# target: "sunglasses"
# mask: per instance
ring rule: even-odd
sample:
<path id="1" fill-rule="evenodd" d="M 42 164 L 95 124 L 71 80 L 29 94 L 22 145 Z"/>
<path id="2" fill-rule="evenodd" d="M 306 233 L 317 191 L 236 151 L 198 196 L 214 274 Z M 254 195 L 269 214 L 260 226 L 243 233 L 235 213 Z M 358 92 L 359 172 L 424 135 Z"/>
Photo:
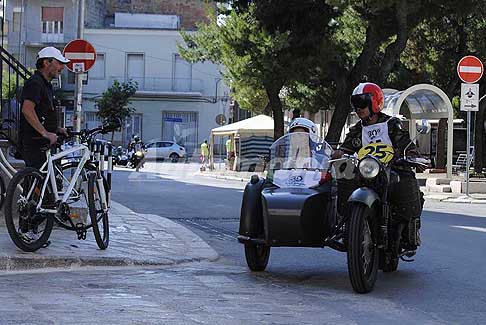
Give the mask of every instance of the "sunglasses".
<path id="1" fill-rule="evenodd" d="M 360 110 L 358 109 L 363 109 L 367 107 L 371 107 L 371 94 L 361 94 L 359 95 L 355 95 L 351 96 L 351 103 L 355 111 Z"/>

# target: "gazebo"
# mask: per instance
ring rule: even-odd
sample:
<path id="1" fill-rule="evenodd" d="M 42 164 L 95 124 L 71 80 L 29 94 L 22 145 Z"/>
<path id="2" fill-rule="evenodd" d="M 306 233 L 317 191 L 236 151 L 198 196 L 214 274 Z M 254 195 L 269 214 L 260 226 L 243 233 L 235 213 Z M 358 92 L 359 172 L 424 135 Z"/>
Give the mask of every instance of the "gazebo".
<path id="1" fill-rule="evenodd" d="M 210 145 L 210 168 L 214 169 L 214 138 L 218 136 L 222 137 L 229 136 L 232 142 L 235 153 L 235 157 L 232 168 L 234 170 L 241 170 L 245 164 L 255 164 L 258 160 L 257 156 L 260 154 L 267 154 L 270 146 L 273 141 L 274 126 L 274 122 L 271 117 L 264 115 L 259 115 L 254 117 L 230 124 L 215 128 L 211 130 Z"/>
<path id="2" fill-rule="evenodd" d="M 412 140 L 416 139 L 416 128 L 410 126 L 415 126 L 416 120 L 425 119 L 434 119 L 447 118 L 448 127 L 447 136 L 447 177 L 452 178 L 453 133 L 453 110 L 451 102 L 445 93 L 438 87 L 428 84 L 417 84 L 403 91 L 399 91 L 394 89 L 384 89 L 385 97 L 385 104 L 383 112 L 391 116 L 401 115 L 410 121 L 409 128 L 410 136 Z"/>

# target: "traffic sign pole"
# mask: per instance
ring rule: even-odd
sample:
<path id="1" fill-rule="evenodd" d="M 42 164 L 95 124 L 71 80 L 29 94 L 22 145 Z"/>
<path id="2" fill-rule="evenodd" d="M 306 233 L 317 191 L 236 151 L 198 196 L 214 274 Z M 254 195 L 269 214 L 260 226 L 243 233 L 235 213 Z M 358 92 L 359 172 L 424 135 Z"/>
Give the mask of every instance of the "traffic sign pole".
<path id="1" fill-rule="evenodd" d="M 466 181 L 466 195 L 469 196 L 469 174 L 471 159 L 471 142 L 471 111 L 479 111 L 479 85 L 475 83 L 482 77 L 484 69 L 482 62 L 476 56 L 464 56 L 459 62 L 457 66 L 457 72 L 460 78 L 465 83 L 461 85 L 461 111 L 467 111 L 467 126 L 466 171 L 465 175 Z"/>
<path id="2" fill-rule="evenodd" d="M 82 92 L 83 88 L 82 75 L 81 73 L 76 73 L 75 86 L 75 112 L 76 120 L 75 131 L 78 132 L 81 130 L 82 106 Z M 78 9 L 78 19 L 77 38 L 82 39 L 84 35 L 84 18 L 85 4 L 85 0 L 79 0 Z"/>

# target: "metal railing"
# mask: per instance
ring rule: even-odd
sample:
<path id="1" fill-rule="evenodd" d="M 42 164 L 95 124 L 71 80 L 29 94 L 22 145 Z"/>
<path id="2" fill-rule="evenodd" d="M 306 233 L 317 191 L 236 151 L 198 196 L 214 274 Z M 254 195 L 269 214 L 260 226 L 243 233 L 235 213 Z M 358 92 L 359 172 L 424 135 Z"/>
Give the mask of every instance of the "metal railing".
<path id="1" fill-rule="evenodd" d="M 141 77 L 135 77 L 131 78 L 120 76 L 113 76 L 109 78 L 109 86 L 111 86 L 116 79 L 120 82 L 124 82 L 130 80 L 137 82 L 139 91 L 182 92 L 203 92 L 203 82 L 201 79 L 183 78 L 163 78 Z"/>
<path id="2" fill-rule="evenodd" d="M 6 19 L 0 19 L 1 40 L 0 51 L 0 79 L 1 83 L 0 92 L 0 103 L 1 119 L 8 119 L 16 121 L 8 130 L 8 137 L 18 143 L 18 133 L 20 121 L 20 102 L 21 90 L 25 80 L 33 74 L 10 53 L 4 48 L 5 30 Z M 2 17 L 5 17 L 5 1 L 3 1 L 0 10 L 2 13 Z"/>

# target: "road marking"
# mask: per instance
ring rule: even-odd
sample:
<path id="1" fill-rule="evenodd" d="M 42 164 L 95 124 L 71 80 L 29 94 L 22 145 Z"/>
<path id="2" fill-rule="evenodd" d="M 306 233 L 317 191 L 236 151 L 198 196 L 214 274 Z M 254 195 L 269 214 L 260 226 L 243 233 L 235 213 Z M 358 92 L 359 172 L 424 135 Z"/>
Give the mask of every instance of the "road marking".
<path id="1" fill-rule="evenodd" d="M 461 226 L 453 226 L 451 227 L 458 228 L 468 230 L 476 231 L 481 232 L 485 232 L 486 234 L 486 228 L 478 227 Z"/>

